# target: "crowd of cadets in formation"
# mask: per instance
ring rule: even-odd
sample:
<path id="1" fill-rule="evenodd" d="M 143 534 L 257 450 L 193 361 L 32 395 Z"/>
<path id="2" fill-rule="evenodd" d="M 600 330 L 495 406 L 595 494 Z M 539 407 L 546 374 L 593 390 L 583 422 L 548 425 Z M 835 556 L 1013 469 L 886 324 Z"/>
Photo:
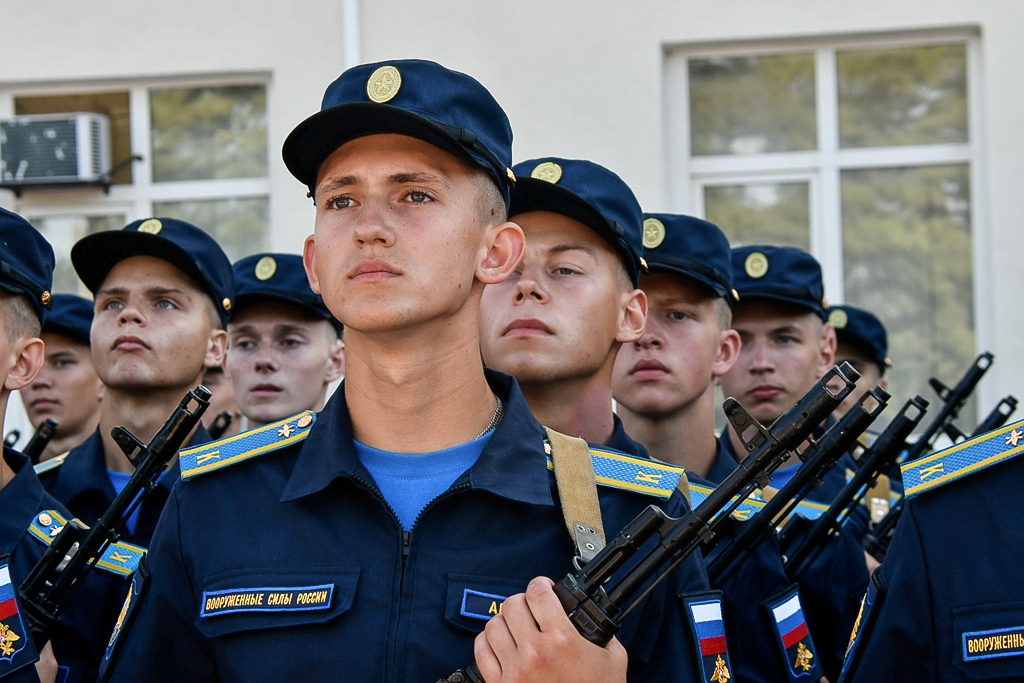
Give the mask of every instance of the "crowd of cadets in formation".
<path id="1" fill-rule="evenodd" d="M 906 506 L 896 539 L 883 565 L 862 549 L 878 513 L 904 493 L 898 470 L 892 468 L 805 571 L 794 576 L 774 533 L 752 545 L 732 572 L 707 571 L 716 554 L 689 556 L 602 647 L 577 634 L 550 586 L 572 569 L 573 543 L 553 501 L 564 492 L 549 474 L 541 425 L 588 441 L 599 492 L 592 504 L 610 537 L 653 501 L 678 518 L 735 471 L 748 449 L 731 425 L 715 432 L 716 391 L 736 398 L 757 421 L 768 427 L 844 360 L 861 376 L 821 429 L 842 418 L 868 389 L 886 386 L 887 333 L 876 315 L 853 306 L 827 306 L 818 261 L 800 249 L 767 245 L 731 247 L 719 227 L 693 216 L 643 213 L 630 188 L 614 172 L 588 161 L 547 157 L 510 165 L 511 132 L 498 104 L 471 77 L 413 60 L 355 67 L 329 87 L 322 111 L 299 126 L 285 145 L 285 161 L 314 197 L 317 227 L 299 254 L 259 253 L 232 263 L 203 229 L 170 217 L 149 218 L 80 239 L 69 256 L 92 299 L 50 292 L 54 253 L 38 232 L 14 212 L 0 212 L 3 405 L 17 389 L 33 427 L 57 421 L 50 440 L 29 445 L 31 461 L 7 446 L 0 471 L 0 554 L 0 678 L 14 680 L 316 680 L 342 666 L 356 679 L 433 680 L 474 661 L 486 680 L 860 681 L 1014 679 L 1024 652 L 1024 608 L 1005 593 L 999 566 L 973 565 L 974 577 L 935 568 L 960 550 L 941 541 L 962 529 L 982 553 L 992 529 L 971 525 L 1002 499 L 949 504 L 954 494 L 933 492 Z M 134 468 L 110 433 L 120 425 L 144 442 L 156 434 L 184 394 L 201 382 L 213 392 L 209 407 L 182 452 L 124 521 L 120 547 L 139 550 L 127 566 L 88 573 L 58 625 L 36 639 L 17 587 L 68 517 L 94 525 L 132 478 Z M 847 453 L 808 495 L 805 514 L 829 505 L 859 464 Z M 1017 471 L 989 450 L 971 476 L 947 486 L 969 501 L 972 483 L 989 477 L 1011 488 Z M 389 531 L 345 532 L 383 524 L 399 531 L 400 577 L 417 562 L 417 587 L 393 580 Z M 795 451 L 772 474 L 770 488 L 780 491 L 802 467 Z M 325 408 L 329 387 L 345 374 L 349 378 Z M 483 502 L 464 493 L 477 487 L 497 495 Z M 491 538 L 501 526 L 517 528 L 512 538 Z M 1003 548 L 1018 549 L 1017 539 L 1003 535 Z M 334 485 L 329 509 L 321 491 Z M 551 631 L 571 633 L 552 645 Z"/>

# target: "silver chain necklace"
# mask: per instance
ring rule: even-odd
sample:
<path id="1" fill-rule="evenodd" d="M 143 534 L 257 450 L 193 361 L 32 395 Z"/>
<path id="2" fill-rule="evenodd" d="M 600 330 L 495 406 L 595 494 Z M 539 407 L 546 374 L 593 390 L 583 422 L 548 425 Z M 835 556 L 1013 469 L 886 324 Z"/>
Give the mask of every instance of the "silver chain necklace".
<path id="1" fill-rule="evenodd" d="M 497 405 L 490 421 L 483 431 L 472 440 L 474 441 L 479 439 L 495 429 L 502 417 L 504 412 L 503 405 L 499 398 L 495 395 Z"/>

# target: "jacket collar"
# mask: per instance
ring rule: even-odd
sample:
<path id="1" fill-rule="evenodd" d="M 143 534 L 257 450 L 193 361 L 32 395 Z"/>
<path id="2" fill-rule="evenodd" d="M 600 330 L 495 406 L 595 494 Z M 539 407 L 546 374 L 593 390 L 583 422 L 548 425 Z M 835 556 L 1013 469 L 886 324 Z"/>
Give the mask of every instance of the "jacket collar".
<path id="1" fill-rule="evenodd" d="M 554 504 L 544 448 L 545 435 L 541 426 L 532 416 L 515 380 L 501 373 L 485 369 L 486 378 L 492 389 L 505 406 L 504 416 L 475 464 L 454 483 L 455 487 L 466 482 L 474 489 L 485 490 L 505 498 L 525 503 L 550 506 Z M 322 491 L 336 478 L 358 479 L 372 483 L 372 477 L 361 464 L 354 451 L 352 429 L 346 402 L 343 383 L 329 400 L 303 443 L 291 475 L 279 500 L 286 502 Z"/>

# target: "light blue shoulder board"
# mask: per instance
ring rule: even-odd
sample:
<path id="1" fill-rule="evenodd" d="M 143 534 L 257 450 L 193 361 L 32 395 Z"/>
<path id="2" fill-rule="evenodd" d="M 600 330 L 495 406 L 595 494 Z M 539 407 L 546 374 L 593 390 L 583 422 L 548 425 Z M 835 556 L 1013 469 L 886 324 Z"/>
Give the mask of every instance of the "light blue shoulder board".
<path id="1" fill-rule="evenodd" d="M 761 496 L 761 491 L 757 491 L 740 503 L 732 513 L 732 516 L 739 520 L 744 521 L 765 506 L 765 502 Z M 794 511 L 811 520 L 817 519 L 829 506 L 802 499 L 796 506 Z M 713 488 L 703 485 L 691 483 L 690 487 L 692 507 L 697 507 L 711 494 Z"/>
<path id="2" fill-rule="evenodd" d="M 316 419 L 316 413 L 308 410 L 280 421 L 256 428 L 193 448 L 180 451 L 179 458 L 181 479 L 186 481 L 196 476 L 227 467 L 252 458 L 264 455 L 304 440 Z"/>
<path id="3" fill-rule="evenodd" d="M 935 489 L 1001 462 L 1014 458 L 1024 452 L 1024 420 L 1022 420 L 960 443 L 928 456 L 906 463 L 901 466 L 906 498 L 910 499 L 926 491 Z"/>
<path id="4" fill-rule="evenodd" d="M 685 474 L 684 468 L 653 460 L 635 457 L 615 451 L 601 449 L 591 446 L 590 449 L 596 481 L 599 485 L 646 494 L 663 499 L 670 498 Z M 553 471 L 553 461 L 551 456 L 549 443 L 545 439 L 545 450 L 547 454 L 547 468 Z"/>
<path id="5" fill-rule="evenodd" d="M 36 464 L 33 468 L 36 474 L 39 475 L 48 472 L 61 466 L 71 451 L 69 451 Z"/>
<path id="6" fill-rule="evenodd" d="M 116 542 L 107 547 L 95 565 L 98 568 L 120 576 L 129 576 L 137 570 L 140 561 L 147 551 L 144 547 L 124 542 Z M 52 510 L 46 510 L 38 514 L 33 520 L 28 529 L 29 534 L 45 545 L 49 546 L 60 532 L 68 520 L 59 512 Z"/>

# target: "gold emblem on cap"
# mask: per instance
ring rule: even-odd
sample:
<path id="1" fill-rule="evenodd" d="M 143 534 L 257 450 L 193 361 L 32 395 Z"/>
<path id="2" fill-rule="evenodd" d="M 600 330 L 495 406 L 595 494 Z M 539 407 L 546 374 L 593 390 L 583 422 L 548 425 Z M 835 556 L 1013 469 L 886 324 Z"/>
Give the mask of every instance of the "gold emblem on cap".
<path id="1" fill-rule="evenodd" d="M 653 249 L 661 245 L 666 235 L 666 231 L 662 222 L 655 218 L 647 218 L 643 224 L 643 246 L 648 249 Z"/>
<path id="2" fill-rule="evenodd" d="M 392 99 L 400 89 L 402 80 L 401 75 L 397 68 L 389 65 L 377 68 L 370 76 L 367 82 L 366 89 L 367 95 L 371 101 L 378 103 L 384 103 Z"/>
<path id="3" fill-rule="evenodd" d="M 226 297 L 222 299 L 222 306 L 225 311 L 229 311 L 231 309 L 232 303 L 230 298 Z"/>
<path id="4" fill-rule="evenodd" d="M 138 232 L 153 234 L 158 234 L 162 228 L 162 224 L 160 220 L 153 218 L 155 219 L 149 219 L 143 222 L 138 228 Z"/>
<path id="5" fill-rule="evenodd" d="M 39 524 L 43 526 L 47 527 L 51 525 L 53 521 L 52 517 L 44 512 L 39 514 L 38 519 Z"/>
<path id="6" fill-rule="evenodd" d="M 562 169 L 557 163 L 551 162 L 542 162 L 534 168 L 531 174 L 532 178 L 545 181 L 553 184 L 558 182 L 562 176 Z"/>
<path id="7" fill-rule="evenodd" d="M 838 329 L 844 328 L 848 322 L 848 316 L 846 312 L 840 309 L 837 309 L 830 312 L 828 322 L 834 327 Z"/>
<path id="8" fill-rule="evenodd" d="M 303 415 L 297 422 L 298 428 L 306 428 L 312 423 L 313 419 L 311 415 Z"/>
<path id="9" fill-rule="evenodd" d="M 40 297 L 41 302 L 43 306 L 49 306 L 51 302 L 51 293 L 48 291 L 44 291 Z"/>
<path id="10" fill-rule="evenodd" d="M 265 256 L 260 259 L 255 266 L 254 273 L 257 279 L 261 281 L 265 281 L 269 279 L 275 274 L 277 266 L 276 261 L 272 256 Z"/>
<path id="11" fill-rule="evenodd" d="M 744 265 L 746 274 L 750 277 L 756 279 L 763 277 L 768 272 L 768 259 L 762 252 L 752 252 L 747 257 Z"/>

